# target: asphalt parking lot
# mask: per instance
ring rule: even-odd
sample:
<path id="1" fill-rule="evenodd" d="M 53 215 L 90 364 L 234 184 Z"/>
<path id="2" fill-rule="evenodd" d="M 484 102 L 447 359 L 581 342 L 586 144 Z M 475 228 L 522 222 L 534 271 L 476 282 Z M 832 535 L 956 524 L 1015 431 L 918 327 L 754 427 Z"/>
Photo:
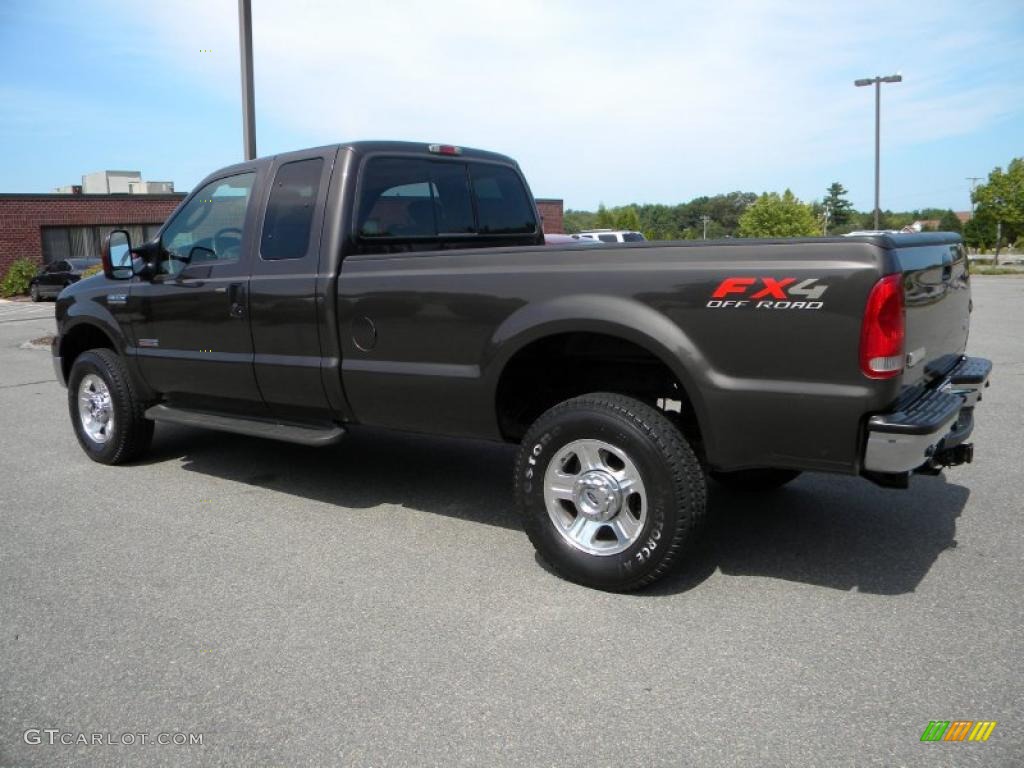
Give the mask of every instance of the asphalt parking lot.
<path id="1" fill-rule="evenodd" d="M 19 346 L 52 330 L 52 319 L 0 312 L 0 766 L 73 765 L 633 766 L 738 765 L 1018 766 L 1024 764 L 1024 536 L 1022 532 L 1024 397 L 1024 278 L 978 277 L 970 353 L 994 359 L 994 380 L 977 412 L 975 463 L 935 478 L 916 477 L 909 491 L 884 490 L 854 478 L 810 475 L 763 499 L 712 491 L 713 522 L 701 548 L 683 570 L 646 592 L 623 596 L 591 591 L 559 580 L 538 563 L 511 506 L 511 450 L 501 446 L 358 431 L 334 448 L 318 450 L 160 425 L 151 458 L 132 467 L 110 468 L 90 463 L 74 439 L 47 352 Z M 26 729 L 57 729 L 62 734 L 202 734 L 203 745 L 55 745 L 26 743 Z M 930 720 L 993 720 L 999 722 L 987 743 L 921 743 L 920 736 Z"/>

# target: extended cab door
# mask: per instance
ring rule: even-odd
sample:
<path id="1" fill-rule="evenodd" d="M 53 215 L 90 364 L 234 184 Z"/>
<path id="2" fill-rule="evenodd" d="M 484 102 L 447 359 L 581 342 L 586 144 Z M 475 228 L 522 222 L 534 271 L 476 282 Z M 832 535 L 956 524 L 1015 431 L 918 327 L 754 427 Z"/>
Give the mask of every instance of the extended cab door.
<path id="1" fill-rule="evenodd" d="M 139 368 L 148 385 L 176 405 L 257 414 L 264 409 L 253 371 L 253 348 L 249 325 L 248 289 L 255 209 L 251 202 L 258 184 L 256 167 L 217 178 L 198 189 L 161 232 L 161 256 L 154 277 L 132 283 L 129 300 Z"/>
<path id="2" fill-rule="evenodd" d="M 321 378 L 322 352 L 320 334 L 321 311 L 318 278 L 321 267 L 321 235 L 323 230 L 325 203 L 337 152 L 335 148 L 304 151 L 276 156 L 269 172 L 258 236 L 254 241 L 250 295 L 250 311 L 256 380 L 269 410 L 279 419 L 291 421 L 314 421 L 326 419 L 330 411 Z"/>

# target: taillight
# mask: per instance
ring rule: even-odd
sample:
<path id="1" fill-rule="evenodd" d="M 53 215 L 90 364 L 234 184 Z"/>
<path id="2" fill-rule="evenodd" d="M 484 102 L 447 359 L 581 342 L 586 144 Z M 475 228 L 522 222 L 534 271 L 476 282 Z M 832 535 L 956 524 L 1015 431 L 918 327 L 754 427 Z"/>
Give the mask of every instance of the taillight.
<path id="1" fill-rule="evenodd" d="M 863 316 L 860 346 L 860 366 L 863 374 L 872 379 L 888 379 L 900 375 L 904 369 L 905 317 L 901 274 L 893 274 L 881 278 L 873 287 L 869 295 Z"/>

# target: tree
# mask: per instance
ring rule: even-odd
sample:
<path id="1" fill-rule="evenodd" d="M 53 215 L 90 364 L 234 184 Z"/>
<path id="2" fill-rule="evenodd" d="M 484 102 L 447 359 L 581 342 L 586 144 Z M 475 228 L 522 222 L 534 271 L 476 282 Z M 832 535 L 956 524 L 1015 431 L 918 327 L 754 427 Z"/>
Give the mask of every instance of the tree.
<path id="1" fill-rule="evenodd" d="M 977 186 L 972 195 L 972 199 L 976 206 L 976 216 L 990 218 L 996 222 L 995 245 L 995 260 L 998 265 L 1000 247 L 1003 240 L 1013 241 L 1024 225 L 1024 158 L 1015 158 L 1010 163 L 1005 173 L 1000 166 L 990 172 L 987 183 Z"/>
<path id="2" fill-rule="evenodd" d="M 809 205 L 804 204 L 787 188 L 781 196 L 776 192 L 762 194 L 739 218 L 739 235 L 743 237 L 796 237 L 813 236 L 818 234 L 818 225 Z"/>
<path id="3" fill-rule="evenodd" d="M 635 206 L 631 205 L 614 209 L 614 228 L 619 230 L 640 231 L 641 224 L 637 210 Z"/>
<path id="4" fill-rule="evenodd" d="M 939 218 L 939 223 L 938 227 L 939 231 L 958 232 L 962 232 L 963 228 L 959 218 L 952 210 L 946 210 Z"/>
<path id="5" fill-rule="evenodd" d="M 615 229 L 615 220 L 614 213 L 607 208 L 603 203 L 600 203 L 598 209 L 595 222 L 595 228 L 611 229 Z"/>
<path id="6" fill-rule="evenodd" d="M 849 222 L 853 208 L 852 204 L 846 198 L 848 191 L 838 182 L 833 182 L 827 189 L 823 204 L 828 209 L 829 223 L 830 227 L 837 229 L 845 228 Z"/>

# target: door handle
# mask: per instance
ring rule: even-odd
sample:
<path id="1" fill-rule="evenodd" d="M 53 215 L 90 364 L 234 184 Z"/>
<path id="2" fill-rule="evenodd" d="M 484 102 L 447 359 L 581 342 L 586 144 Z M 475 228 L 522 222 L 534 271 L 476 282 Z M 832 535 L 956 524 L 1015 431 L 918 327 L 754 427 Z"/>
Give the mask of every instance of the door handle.
<path id="1" fill-rule="evenodd" d="M 230 304 L 229 315 L 235 318 L 240 318 L 244 316 L 245 312 L 245 286 L 241 283 L 229 284 L 228 291 L 228 296 Z"/>

